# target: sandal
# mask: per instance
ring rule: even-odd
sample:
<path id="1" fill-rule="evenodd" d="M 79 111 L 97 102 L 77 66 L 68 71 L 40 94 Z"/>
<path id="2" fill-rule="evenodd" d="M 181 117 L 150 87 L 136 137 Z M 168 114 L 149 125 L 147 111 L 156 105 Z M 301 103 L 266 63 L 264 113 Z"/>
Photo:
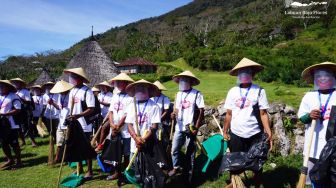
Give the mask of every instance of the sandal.
<path id="1" fill-rule="evenodd" d="M 0 169 L 2 170 L 6 170 L 7 169 L 13 165 L 14 165 L 14 161 L 12 160 L 10 160 L 0 165 Z"/>

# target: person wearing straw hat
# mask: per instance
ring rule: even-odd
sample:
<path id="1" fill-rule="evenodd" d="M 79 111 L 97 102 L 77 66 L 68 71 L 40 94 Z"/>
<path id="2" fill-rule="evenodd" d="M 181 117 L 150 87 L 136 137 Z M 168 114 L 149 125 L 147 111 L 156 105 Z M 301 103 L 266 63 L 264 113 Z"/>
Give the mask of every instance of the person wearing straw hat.
<path id="1" fill-rule="evenodd" d="M 161 123 L 159 126 L 158 136 L 159 140 L 164 140 L 164 147 L 165 149 L 168 145 L 169 135 L 168 125 L 169 127 L 169 119 L 170 115 L 168 113 L 170 106 L 170 101 L 168 97 L 161 92 L 167 90 L 165 86 L 160 83 L 159 81 L 155 81 L 153 84 L 157 86 L 159 90 L 158 95 L 154 97 L 150 98 L 160 107 L 161 119 Z M 163 139 L 161 135 L 163 135 L 164 138 Z"/>
<path id="2" fill-rule="evenodd" d="M 74 86 L 62 80 L 56 83 L 50 91 L 50 93 L 55 94 L 59 94 L 60 96 L 56 102 L 60 110 L 59 117 L 59 122 L 56 133 L 56 144 L 57 148 L 55 156 L 55 163 L 60 162 L 61 160 L 61 154 L 60 156 L 61 149 L 64 144 L 66 130 L 67 128 L 65 124 L 65 120 L 70 114 L 70 110 L 68 106 L 69 102 L 69 93 L 70 91 Z"/>
<path id="3" fill-rule="evenodd" d="M 29 119 L 31 114 L 32 109 L 31 102 L 31 97 L 30 93 L 28 89 L 26 89 L 26 82 L 20 78 L 14 78 L 9 81 L 15 86 L 17 91 L 16 93 L 20 99 L 22 104 L 21 106 L 21 110 L 20 112 L 21 118 L 19 123 L 21 131 L 19 132 L 19 136 L 22 142 L 22 145 L 26 145 L 25 138 L 24 138 L 26 133 L 27 133 L 30 121 Z"/>
<path id="4" fill-rule="evenodd" d="M 101 92 L 98 95 L 98 100 L 100 104 L 101 112 L 101 116 L 104 117 L 106 116 L 109 110 L 110 105 L 111 101 L 113 95 L 111 91 L 112 90 L 112 86 L 106 81 L 105 81 L 96 85 L 96 87 L 98 87 Z"/>
<path id="5" fill-rule="evenodd" d="M 137 162 L 135 166 L 136 170 L 140 177 L 139 181 L 143 184 L 144 187 L 163 187 L 164 179 L 161 169 L 161 165 L 167 165 L 167 163 L 160 155 L 159 151 L 157 149 L 156 132 L 161 121 L 161 116 L 159 107 L 150 97 L 157 96 L 158 88 L 154 84 L 142 79 L 127 86 L 126 91 L 129 96 L 135 97 L 133 104 L 129 105 L 127 112 L 128 112 L 125 122 L 128 124 L 128 130 L 131 137 L 131 157 L 135 154 L 136 150 L 140 150 L 137 156 Z M 163 154 L 163 149 L 160 153 Z M 150 165 L 147 163 L 153 163 Z"/>
<path id="6" fill-rule="evenodd" d="M 119 184 L 123 184 L 124 181 L 121 175 L 121 170 L 122 166 L 127 166 L 129 161 L 130 151 L 130 145 L 131 139 L 128 131 L 128 127 L 125 123 L 125 120 L 128 113 L 127 110 L 128 106 L 133 103 L 133 98 L 129 96 L 126 92 L 126 88 L 129 84 L 135 81 L 125 73 L 121 73 L 109 81 L 119 92 L 119 93 L 113 95 L 111 101 L 109 109 L 109 121 L 104 125 L 102 133 L 100 139 L 100 144 L 97 148 L 97 150 L 102 149 L 102 144 L 107 136 L 107 141 L 110 141 L 111 143 L 119 138 L 121 141 L 121 150 L 122 152 L 120 157 L 116 157 L 121 159 L 123 157 L 124 164 L 123 165 L 119 163 L 116 167 L 114 173 L 107 177 L 107 180 L 112 180 L 118 178 Z M 109 137 L 106 135 L 110 133 Z M 102 155 L 104 156 L 104 152 Z"/>
<path id="7" fill-rule="evenodd" d="M 55 83 L 50 81 L 42 85 L 42 90 L 44 90 L 43 100 L 44 110 L 43 116 L 42 120 L 46 127 L 49 133 L 51 133 L 52 138 L 53 136 L 54 144 L 56 140 L 56 134 L 57 126 L 59 122 L 59 117 L 60 109 L 58 105 L 57 106 L 57 102 L 59 99 L 59 94 L 51 93 L 50 92 L 51 88 L 55 85 Z"/>
<path id="8" fill-rule="evenodd" d="M 247 58 L 243 58 L 230 72 L 230 76 L 237 76 L 237 85 L 230 89 L 227 95 L 224 107 L 227 111 L 226 118 L 225 116 L 223 134 L 225 139 L 229 141 L 229 147 L 231 152 L 247 152 L 251 146 L 262 138 L 262 133 L 265 131 L 268 137 L 267 139 L 270 143 L 270 147 L 272 147 L 272 138 L 267 111 L 269 107 L 265 90 L 259 86 L 252 83 L 253 76 L 257 73 L 263 70 L 263 66 Z M 258 172 L 254 172 L 254 182 L 256 187 L 259 187 L 261 183 L 261 178 L 262 170 Z M 226 187 L 231 187 L 233 186 L 232 182 Z"/>
<path id="9" fill-rule="evenodd" d="M 1 118 L 6 118 L 8 125 L 6 132 L 9 132 L 5 135 L 5 124 L 1 123 L 1 133 L 2 137 L 1 139 L 2 149 L 7 160 L 6 162 L 0 165 L 0 169 L 6 169 L 10 167 L 14 169 L 22 167 L 20 147 L 18 140 L 19 125 L 18 124 L 13 117 L 13 116 L 18 114 L 21 109 L 21 103 L 19 97 L 15 93 L 16 89 L 9 80 L 0 80 L 0 114 Z M 10 146 L 14 150 L 16 162 L 12 156 Z"/>
<path id="10" fill-rule="evenodd" d="M 92 121 L 88 118 L 94 113 L 95 103 L 95 99 L 92 90 L 87 86 L 83 83 L 89 83 L 88 77 L 83 68 L 74 68 L 70 69 L 65 69 L 64 72 L 65 74 L 69 75 L 69 83 L 75 86 L 70 92 L 69 96 L 70 100 L 69 103 L 68 108 L 71 109 L 72 99 L 74 104 L 73 109 L 73 114 L 67 118 L 74 120 L 78 120 L 83 130 L 88 141 L 91 139 L 92 133 Z M 92 163 L 92 159 L 87 159 L 88 172 L 83 176 L 87 179 L 91 179 L 93 176 Z M 82 163 L 78 163 L 81 172 L 83 168 Z"/>
<path id="11" fill-rule="evenodd" d="M 94 96 L 98 97 L 98 95 L 100 92 L 100 90 L 96 87 L 92 87 L 91 89 L 94 95 Z"/>
<path id="12" fill-rule="evenodd" d="M 175 104 L 174 110 L 172 114 L 172 118 L 176 119 L 175 132 L 173 137 L 172 146 L 172 153 L 173 169 L 167 174 L 170 176 L 174 176 L 179 171 L 183 168 L 184 173 L 183 173 L 186 177 L 187 183 L 191 184 L 193 173 L 194 162 L 196 150 L 196 137 L 198 130 L 202 124 L 204 116 L 204 101 L 203 96 L 201 92 L 193 88 L 193 86 L 199 85 L 200 81 L 191 71 L 185 71 L 177 75 L 173 76 L 174 81 L 179 84 L 179 90 L 176 95 Z M 184 166 L 181 162 L 181 149 L 184 144 L 188 145 L 187 146 L 186 157 L 187 161 Z"/>
<path id="13" fill-rule="evenodd" d="M 321 152 L 327 141 L 326 139 L 326 135 L 328 123 L 330 119 L 331 111 L 332 106 L 336 105 L 336 91 L 335 93 L 336 83 L 335 79 L 336 73 L 336 64 L 331 62 L 325 62 L 310 66 L 303 71 L 302 74 L 303 79 L 310 83 L 314 83 L 314 90 L 306 93 L 302 99 L 298 113 L 298 116 L 301 122 L 305 123 L 305 138 L 303 156 L 309 155 L 308 166 L 308 173 L 319 158 Z M 308 155 L 308 141 L 309 135 L 308 133 L 312 124 L 312 120 L 317 120 L 310 149 L 310 153 Z M 305 183 L 308 185 L 311 183 L 308 175 Z"/>

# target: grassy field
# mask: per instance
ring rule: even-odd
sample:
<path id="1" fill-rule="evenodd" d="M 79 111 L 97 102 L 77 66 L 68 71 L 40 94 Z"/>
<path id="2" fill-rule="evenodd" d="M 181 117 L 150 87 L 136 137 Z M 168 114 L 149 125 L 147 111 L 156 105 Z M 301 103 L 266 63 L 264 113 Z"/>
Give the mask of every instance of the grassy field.
<path id="1" fill-rule="evenodd" d="M 47 166 L 48 146 L 48 138 L 38 138 L 37 141 L 41 146 L 33 149 L 29 144 L 22 148 L 22 155 L 24 168 L 13 171 L 11 170 L 0 171 L 0 188 L 11 188 L 15 187 L 26 188 L 35 188 L 56 187 L 57 177 L 58 177 L 59 165 L 53 167 Z M 281 157 L 271 157 L 264 166 L 264 178 L 263 176 L 264 187 L 276 188 L 285 187 L 294 187 L 298 178 L 299 172 L 299 168 L 301 165 L 301 157 L 297 156 L 290 156 L 285 158 Z M 195 186 L 203 188 L 222 188 L 229 180 L 227 172 L 217 177 L 215 168 L 219 166 L 217 162 L 211 166 L 208 174 L 203 174 L 200 172 L 196 173 Z M 116 181 L 105 181 L 106 174 L 101 174 L 97 165 L 96 161 L 94 161 L 94 179 L 83 184 L 82 187 L 117 187 Z M 168 187 L 184 187 L 178 179 L 174 179 L 169 182 Z M 67 166 L 63 168 L 62 178 L 68 175 L 73 171 Z M 242 178 L 247 186 L 251 184 L 251 174 L 247 173 L 248 179 Z M 0 151 L 0 164 L 4 161 L 3 153 Z M 271 167 L 271 163 L 277 164 L 275 168 Z M 134 187 L 131 185 L 126 185 L 125 188 Z"/>
<path id="2" fill-rule="evenodd" d="M 167 63 L 173 66 L 179 67 L 180 69 L 193 71 L 192 72 L 201 80 L 201 84 L 195 87 L 203 93 L 205 100 L 205 104 L 212 106 L 217 106 L 219 102 L 223 100 L 226 96 L 229 89 L 233 87 L 236 83 L 236 77 L 230 75 L 226 72 L 202 71 L 197 70 L 190 67 L 186 63 L 183 59 L 179 59 L 175 61 Z M 265 88 L 266 92 L 269 102 L 283 102 L 294 107 L 298 109 L 302 98 L 306 92 L 312 88 L 299 88 L 293 85 L 288 85 L 280 83 L 275 83 L 255 82 L 264 88 Z M 165 93 L 171 98 L 175 97 L 174 95 L 178 89 L 178 85 L 172 81 L 163 83 L 169 89 Z"/>

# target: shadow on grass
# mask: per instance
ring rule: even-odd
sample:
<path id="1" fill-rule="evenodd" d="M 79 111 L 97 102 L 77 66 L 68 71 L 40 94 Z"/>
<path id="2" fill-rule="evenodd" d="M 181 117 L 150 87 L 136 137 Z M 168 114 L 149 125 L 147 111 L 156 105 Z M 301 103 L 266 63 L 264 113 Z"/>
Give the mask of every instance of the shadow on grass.
<path id="1" fill-rule="evenodd" d="M 263 173 L 263 183 L 265 188 L 271 187 L 273 188 L 292 187 L 296 187 L 297 182 L 299 177 L 300 171 L 299 169 L 291 167 L 279 167 L 272 170 L 270 170 Z"/>
<path id="2" fill-rule="evenodd" d="M 28 159 L 23 161 L 24 165 L 24 167 L 31 167 L 42 164 L 46 164 L 48 160 L 48 156 L 40 156 L 40 157 Z"/>

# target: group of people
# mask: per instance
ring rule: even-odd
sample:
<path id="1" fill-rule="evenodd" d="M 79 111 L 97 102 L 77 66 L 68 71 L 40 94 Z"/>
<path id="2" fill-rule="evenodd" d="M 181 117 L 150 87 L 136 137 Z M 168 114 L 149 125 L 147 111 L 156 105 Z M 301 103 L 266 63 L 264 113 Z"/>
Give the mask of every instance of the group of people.
<path id="1" fill-rule="evenodd" d="M 93 145 L 101 163 L 111 167 L 110 174 L 106 180 L 118 180 L 119 185 L 125 184 L 126 180 L 121 172 L 128 166 L 133 156 L 137 159 L 133 167 L 142 177 L 147 172 L 147 178 L 140 178 L 140 181 L 149 181 L 148 171 L 142 169 L 144 165 L 167 170 L 166 176 L 174 176 L 181 173 L 185 175 L 186 182 L 192 182 L 196 151 L 197 134 L 199 129 L 204 123 L 204 99 L 202 93 L 193 87 L 201 82 L 191 71 L 185 71 L 171 78 L 179 85 L 173 104 L 163 93 L 167 89 L 158 81 L 152 83 L 145 80 L 135 81 L 124 72 L 111 79 L 100 83 L 89 89 L 87 85 L 90 81 L 82 67 L 63 70 L 69 77 L 69 82 L 62 80 L 56 83 L 48 82 L 42 85 L 31 86 L 29 92 L 23 79 L 0 80 L 0 112 L 1 120 L 0 133 L 1 145 L 7 161 L 1 165 L 1 169 L 22 167 L 18 137 L 20 137 L 23 145 L 25 135 L 29 136 L 34 147 L 38 145 L 34 138 L 37 134 L 36 125 L 40 117 L 57 145 L 55 163 L 63 161 L 61 153 L 67 137 L 68 121 L 78 121 L 84 133 L 84 139 L 88 142 L 93 139 Z M 229 73 L 233 76 L 237 76 L 237 84 L 229 90 L 225 102 L 226 114 L 223 131 L 224 139 L 228 140 L 230 152 L 247 152 L 255 142 L 259 142 L 263 134 L 267 134 L 267 139 L 272 149 L 272 133 L 267 112 L 269 106 L 265 90 L 252 82 L 255 75 L 263 70 L 263 66 L 247 58 L 243 58 Z M 330 115 L 331 106 L 336 105 L 334 92 L 335 84 L 336 63 L 322 63 L 307 68 L 303 73 L 303 78 L 314 83 L 314 91 L 306 93 L 302 101 L 298 114 L 301 121 L 306 124 L 307 131 L 313 119 L 317 120 L 312 147 L 310 151 L 309 170 L 318 159 L 321 151 L 326 143 L 325 135 Z M 92 158 L 88 157 L 87 162 L 88 169 L 85 178 L 89 179 L 93 177 Z M 254 172 L 254 183 L 256 187 L 260 187 L 262 170 Z M 154 167 L 148 164 L 149 160 L 141 162 L 145 156 L 156 162 Z M 185 155 L 181 155 L 183 145 L 185 148 Z M 81 161 L 78 168 L 83 172 Z M 15 158 L 11 153 L 11 146 L 14 152 Z M 304 156 L 307 149 L 307 144 L 305 144 Z M 232 183 L 226 187 L 234 187 Z"/>

